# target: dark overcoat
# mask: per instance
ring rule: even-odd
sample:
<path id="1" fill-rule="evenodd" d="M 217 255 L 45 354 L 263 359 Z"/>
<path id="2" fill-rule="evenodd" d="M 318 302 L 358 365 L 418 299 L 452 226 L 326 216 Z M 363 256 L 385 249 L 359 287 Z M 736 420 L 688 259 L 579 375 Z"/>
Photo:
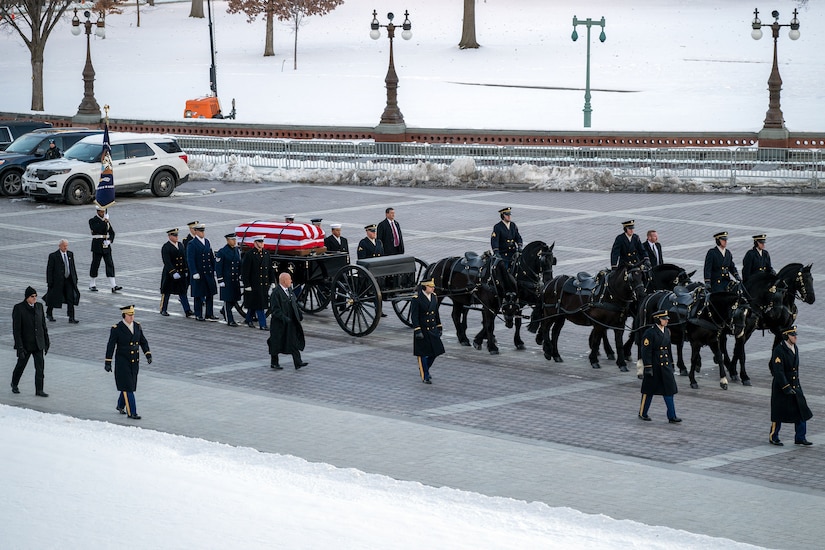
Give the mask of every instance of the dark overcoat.
<path id="1" fill-rule="evenodd" d="M 46 351 L 51 346 L 43 306 L 37 301 L 32 307 L 25 300 L 14 305 L 12 313 L 14 345 L 14 349 L 21 349 L 29 352 Z"/>
<path id="2" fill-rule="evenodd" d="M 414 329 L 414 355 L 434 358 L 444 353 L 445 349 L 441 340 L 442 328 L 436 295 L 433 293 L 429 298 L 421 288 L 410 303 L 410 320 Z M 418 338 L 417 334 L 423 334 L 423 338 Z"/>
<path id="3" fill-rule="evenodd" d="M 673 370 L 674 364 L 671 351 L 671 341 L 670 332 L 666 327 L 663 332 L 657 325 L 647 329 L 643 335 L 641 356 L 644 367 L 652 366 L 653 376 L 644 375 L 641 387 L 641 393 L 649 395 L 657 395 L 670 396 L 675 395 L 678 391 Z"/>
<path id="4" fill-rule="evenodd" d="M 757 248 L 751 248 L 744 256 L 743 261 L 742 280 L 746 282 L 751 275 L 761 272 L 774 273 L 771 262 L 770 256 L 767 250 L 762 250 L 760 254 Z"/>
<path id="5" fill-rule="evenodd" d="M 344 237 L 340 237 L 340 243 L 333 235 L 329 235 L 329 236 L 325 238 L 324 244 L 328 251 L 335 252 L 349 252 L 348 243 L 347 239 Z"/>
<path id="6" fill-rule="evenodd" d="M 723 256 L 718 247 L 713 247 L 707 252 L 704 264 L 704 279 L 705 283 L 710 285 L 711 292 L 726 291 L 731 280 L 731 275 L 738 277 L 738 272 L 732 254 L 729 250 L 725 249 Z"/>
<path id="7" fill-rule="evenodd" d="M 225 302 L 240 302 L 242 295 L 242 290 L 240 285 L 241 277 L 241 261 L 239 247 L 231 247 L 227 244 L 217 252 L 215 256 L 216 264 L 216 273 L 219 286 L 220 299 Z M 220 283 L 224 283 L 224 287 L 220 287 Z"/>
<path id="8" fill-rule="evenodd" d="M 360 259 L 379 257 L 384 255 L 383 243 L 380 240 L 376 239 L 374 243 L 365 237 L 359 243 L 357 251 L 357 258 Z"/>
<path id="9" fill-rule="evenodd" d="M 807 404 L 799 379 L 799 349 L 794 343 L 793 350 L 783 341 L 774 348 L 770 363 L 770 367 L 773 377 L 771 392 L 771 421 L 792 423 L 809 420 L 813 415 Z M 786 386 L 793 388 L 796 393 L 788 395 L 783 391 Z"/>
<path id="10" fill-rule="evenodd" d="M 215 278 L 215 257 L 208 239 L 204 239 L 204 243 L 201 243 L 200 239 L 194 237 L 186 248 L 186 253 L 187 263 L 190 273 L 190 279 L 191 293 L 192 297 L 204 297 L 213 295 L 217 293 L 217 284 Z M 197 279 L 192 278 L 195 274 L 199 274 L 201 278 Z"/>
<path id="11" fill-rule="evenodd" d="M 92 234 L 91 251 L 102 255 L 104 251 L 104 241 L 107 240 L 113 242 L 115 238 L 115 232 L 108 220 L 96 215 L 89 220 L 89 226 Z"/>
<path id="12" fill-rule="evenodd" d="M 511 222 L 508 228 L 502 219 L 494 227 L 491 234 L 491 248 L 494 254 L 498 253 L 503 258 L 510 261 L 524 242 L 515 223 Z"/>
<path id="13" fill-rule="evenodd" d="M 269 297 L 269 290 L 271 283 L 275 281 L 275 275 L 269 251 L 265 249 L 252 248 L 246 251 L 241 262 L 241 278 L 245 288 L 252 288 L 248 291 L 244 289 L 244 307 L 251 310 L 263 310 L 267 308 Z"/>
<path id="14" fill-rule="evenodd" d="M 611 250 L 610 262 L 612 267 L 617 267 L 625 265 L 635 266 L 640 264 L 649 257 L 638 235 L 634 233 L 628 240 L 627 233 L 620 233 L 614 240 Z"/>
<path id="15" fill-rule="evenodd" d="M 189 271 L 187 266 L 185 250 L 184 246 L 180 243 L 174 243 L 168 241 L 162 246 L 161 253 L 163 264 L 163 270 L 161 281 L 160 290 L 162 294 L 169 294 L 178 295 L 186 293 L 189 283 Z M 180 278 L 174 279 L 174 273 L 180 274 Z"/>
<path id="16" fill-rule="evenodd" d="M 291 291 L 285 292 L 279 284 L 272 290 L 270 298 L 271 319 L 270 324 L 270 336 L 268 340 L 270 355 L 274 356 L 280 354 L 291 354 L 295 351 L 302 351 L 305 346 L 305 336 L 301 325 L 302 313 L 298 307 L 296 299 Z"/>
<path id="17" fill-rule="evenodd" d="M 651 243 L 647 240 L 643 245 L 643 247 L 652 267 L 654 267 L 664 262 L 661 243 L 657 242 L 652 244 L 653 248 L 655 248 L 655 252 L 651 247 Z"/>
<path id="18" fill-rule="evenodd" d="M 78 306 L 80 299 L 80 294 L 78 286 L 78 279 L 73 252 L 69 250 L 66 251 L 69 267 L 70 276 L 66 279 L 65 274 L 65 266 L 62 257 L 61 251 L 57 250 L 48 256 L 46 275 L 48 289 L 46 295 L 44 295 L 43 300 L 49 308 L 62 308 L 64 301 L 64 296 L 71 296 L 73 305 Z M 66 286 L 69 287 L 67 292 Z"/>
<path id="19" fill-rule="evenodd" d="M 386 218 L 378 224 L 376 238 L 382 242 L 384 255 L 391 255 L 404 254 L 404 244 L 400 226 L 394 219 L 392 222 Z M 394 246 L 394 238 L 391 223 L 394 223 L 399 237 L 399 246 Z"/>
<path id="20" fill-rule="evenodd" d="M 139 322 L 133 322 L 134 334 L 122 321 L 111 327 L 106 353 L 106 361 L 111 361 L 114 354 L 114 372 L 116 384 L 118 391 L 136 391 L 137 380 L 139 369 L 140 352 L 142 349 L 145 355 L 151 352 Z"/>

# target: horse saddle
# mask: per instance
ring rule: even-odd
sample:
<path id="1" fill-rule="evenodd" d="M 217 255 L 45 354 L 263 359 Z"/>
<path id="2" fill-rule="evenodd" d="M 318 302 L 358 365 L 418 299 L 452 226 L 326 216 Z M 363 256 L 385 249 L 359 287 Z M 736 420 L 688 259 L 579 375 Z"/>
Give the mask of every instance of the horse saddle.
<path id="1" fill-rule="evenodd" d="M 693 303 L 694 299 L 694 293 L 684 286 L 676 286 L 673 291 L 675 295 L 675 300 L 678 305 L 688 306 Z"/>
<path id="2" fill-rule="evenodd" d="M 461 266 L 471 269 L 480 270 L 483 264 L 483 257 L 476 253 L 471 251 L 467 251 L 464 255 L 460 262 Z"/>
<path id="3" fill-rule="evenodd" d="M 596 288 L 597 284 L 595 277 L 585 272 L 578 272 L 575 277 L 571 277 L 567 279 L 564 284 L 562 290 L 567 293 L 574 294 L 590 294 Z"/>

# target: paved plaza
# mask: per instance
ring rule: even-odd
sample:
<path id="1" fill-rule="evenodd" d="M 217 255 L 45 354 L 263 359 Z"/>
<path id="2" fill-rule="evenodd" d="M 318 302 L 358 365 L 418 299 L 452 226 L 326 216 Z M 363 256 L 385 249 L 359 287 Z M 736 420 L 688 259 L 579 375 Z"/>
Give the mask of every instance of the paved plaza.
<path id="1" fill-rule="evenodd" d="M 510 206 L 525 241 L 555 242 L 556 274 L 594 273 L 609 265 L 609 249 L 624 220 L 634 218 L 642 240 L 647 229 L 658 229 L 665 260 L 699 272 L 717 230 L 730 232 L 729 246 L 739 267 L 754 234 L 768 233 L 767 247 L 777 269 L 790 262 L 812 263 L 818 293 L 825 293 L 825 197 L 815 196 L 550 193 L 511 189 L 444 189 L 201 182 L 189 182 L 168 200 L 141 195 L 119 199 L 110 214 L 117 236 L 112 247 L 121 295 L 110 294 L 101 276 L 98 293 L 87 292 L 92 208 L 0 199 L 0 225 L 6 237 L 1 245 L 0 356 L 6 378 L 0 385 L 0 403 L 213 440 L 428 484 L 533 501 L 776 548 L 817 548 L 825 535 L 821 518 L 825 497 L 825 294 L 812 306 L 800 302 L 798 319 L 802 383 L 815 416 L 809 424 L 810 449 L 793 446 L 793 426 L 783 427 L 784 447 L 768 446 L 771 337 L 756 332 L 747 347 L 752 388 L 734 382 L 723 392 L 706 348 L 696 391 L 680 376 L 676 407 L 683 424 L 668 425 L 662 398 L 653 399 L 652 422 L 638 421 L 639 382 L 634 371 L 624 373 L 602 357 L 602 369 L 592 369 L 587 360 L 587 329 L 566 324 L 559 344 L 564 363 L 548 362 L 531 334 L 524 332 L 527 350 L 514 350 L 511 331 L 498 322 L 499 356 L 458 345 L 446 305 L 441 310 L 447 354 L 435 361 L 432 386 L 421 384 L 412 352 L 412 335 L 385 303 L 388 314 L 373 333 L 360 339 L 343 333 L 329 310 L 305 318 L 307 368 L 271 371 L 264 331 L 185 319 L 173 299 L 169 318 L 158 315 L 161 250 L 168 229 L 197 219 L 207 225 L 206 234 L 216 251 L 238 223 L 296 214 L 299 222 L 322 216 L 324 227 L 341 222 L 353 255 L 364 225 L 383 220 L 385 206 L 394 206 L 408 252 L 427 262 L 489 248 L 489 234 L 501 207 Z M 44 295 L 46 257 L 66 237 L 75 253 L 82 295 L 77 314 L 80 325 L 69 325 L 63 309 L 49 325 L 52 347 L 46 359 L 46 399 L 34 397 L 33 366 L 29 365 L 16 396 L 8 386 L 14 361 L 10 311 L 30 284 Z M 108 328 L 121 319 L 118 307 L 134 303 L 153 352 L 154 364 L 142 365 L 137 401 L 142 421 L 128 421 L 115 411 L 116 390 L 103 365 Z M 470 335 L 480 329 L 480 314 L 470 313 Z"/>

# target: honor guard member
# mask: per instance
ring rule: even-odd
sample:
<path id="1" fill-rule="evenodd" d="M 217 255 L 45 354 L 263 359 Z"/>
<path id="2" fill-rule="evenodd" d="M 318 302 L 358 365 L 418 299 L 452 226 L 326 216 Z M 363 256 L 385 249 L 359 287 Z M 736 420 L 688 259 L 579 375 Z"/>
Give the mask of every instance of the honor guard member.
<path id="1" fill-rule="evenodd" d="M 90 268 L 90 279 L 89 290 L 97 292 L 96 281 L 101 260 L 103 260 L 105 267 L 105 272 L 110 284 L 112 294 L 117 292 L 123 288 L 116 285 L 115 276 L 115 269 L 112 257 L 111 245 L 115 237 L 115 232 L 110 223 L 107 211 L 99 205 L 95 205 L 96 215 L 89 220 L 89 225 L 92 236 L 91 248 L 92 256 L 92 260 Z"/>
<path id="2" fill-rule="evenodd" d="M 811 419 L 813 415 L 808 405 L 799 380 L 799 351 L 797 345 L 797 335 L 796 326 L 785 329 L 782 333 L 783 340 L 774 348 L 769 365 L 773 378 L 771 392 L 771 427 L 769 435 L 769 442 L 774 445 L 780 446 L 784 445 L 778 437 L 782 422 L 793 422 L 795 426 L 795 434 L 794 443 L 798 445 L 809 446 L 813 444 L 806 439 L 806 422 Z"/>
<path id="3" fill-rule="evenodd" d="M 366 236 L 360 240 L 357 251 L 357 259 L 363 259 L 384 256 L 383 243 L 376 238 L 376 224 L 366 225 L 365 228 Z"/>
<path id="4" fill-rule="evenodd" d="M 491 247 L 493 254 L 499 257 L 505 262 L 505 266 L 509 268 L 510 263 L 517 252 L 521 252 L 523 241 L 516 224 L 511 221 L 511 207 L 506 207 L 499 210 L 500 220 L 494 227 L 491 234 Z"/>
<path id="5" fill-rule="evenodd" d="M 753 235 L 753 248 L 746 252 L 743 261 L 742 280 L 747 281 L 750 276 L 756 273 L 765 272 L 775 276 L 775 272 L 772 267 L 770 255 L 765 248 L 766 238 L 765 234 Z"/>
<path id="6" fill-rule="evenodd" d="M 716 246 L 708 250 L 704 264 L 704 281 L 705 285 L 711 292 L 726 291 L 730 285 L 732 276 L 738 282 L 740 279 L 739 274 L 734 262 L 732 254 L 726 247 L 728 238 L 728 234 L 725 230 L 714 235 Z"/>
<path id="7" fill-rule="evenodd" d="M 438 309 L 438 301 L 434 292 L 435 287 L 434 278 L 422 283 L 410 305 L 410 320 L 414 330 L 414 355 L 418 357 L 419 372 L 423 383 L 432 384 L 429 370 L 437 357 L 446 351 L 441 340 L 442 328 Z"/>
<path id="8" fill-rule="evenodd" d="M 132 419 L 141 419 L 137 412 L 134 394 L 136 388 L 139 369 L 140 351 L 144 353 L 148 364 L 152 364 L 152 355 L 140 324 L 134 320 L 135 310 L 133 305 L 121 307 L 122 320 L 111 327 L 107 346 L 105 363 L 104 367 L 106 372 L 111 372 L 113 357 L 115 363 L 114 372 L 117 389 L 119 393 L 116 408 L 121 414 L 125 414 Z"/>
<path id="9" fill-rule="evenodd" d="M 331 224 L 331 235 L 325 238 L 324 243 L 327 251 L 334 252 L 349 252 L 348 243 L 347 239 L 341 236 L 341 232 L 342 224 Z"/>
<path id="10" fill-rule="evenodd" d="M 195 228 L 200 222 L 196 220 L 188 223 L 187 225 L 189 233 L 183 240 L 183 244 L 186 248 L 191 241 L 191 240 L 195 238 L 196 234 L 195 232 Z"/>
<path id="11" fill-rule="evenodd" d="M 385 209 L 385 220 L 381 221 L 377 226 L 377 239 L 382 242 L 384 253 L 382 254 L 386 256 L 393 255 L 404 254 L 404 242 L 400 226 L 395 219 L 395 213 L 394 209 L 390 207 Z"/>
<path id="12" fill-rule="evenodd" d="M 285 215 L 285 222 L 288 223 L 294 223 L 294 222 L 296 215 L 294 214 L 289 214 Z"/>
<path id="13" fill-rule="evenodd" d="M 186 249 L 187 266 L 190 272 L 190 280 L 191 294 L 194 299 L 194 309 L 196 320 L 201 321 L 209 320 L 214 321 L 219 319 L 214 315 L 213 302 L 214 296 L 217 292 L 217 286 L 215 278 L 215 257 L 209 240 L 205 238 L 205 224 L 199 223 L 194 228 L 196 236 L 190 242 Z M 204 303 L 206 312 L 204 318 Z"/>
<path id="14" fill-rule="evenodd" d="M 264 248 L 265 235 L 254 236 L 254 247 L 244 254 L 241 265 L 241 279 L 244 284 L 244 305 L 247 310 L 245 322 L 249 327 L 254 328 L 253 315 L 257 317 L 260 330 L 268 330 L 266 319 L 266 311 L 269 301 L 269 293 L 270 285 L 275 283 L 274 270 L 271 260 L 269 251 Z"/>
<path id="15" fill-rule="evenodd" d="M 678 392 L 674 374 L 674 363 L 672 357 L 670 332 L 667 328 L 669 317 L 667 310 L 661 310 L 653 314 L 655 325 L 647 329 L 643 335 L 642 342 L 641 357 L 643 365 L 643 379 L 641 389 L 642 397 L 638 415 L 641 420 L 652 421 L 648 414 L 653 395 L 662 395 L 667 406 L 667 417 L 670 423 L 678 423 L 682 421 L 676 414 L 673 396 Z"/>
<path id="16" fill-rule="evenodd" d="M 168 305 L 171 295 L 177 295 L 187 318 L 193 315 L 188 299 L 189 271 L 187 266 L 185 248 L 179 241 L 179 232 L 178 227 L 167 231 L 167 242 L 162 246 L 161 253 L 163 264 L 163 270 L 160 287 L 162 298 L 160 306 L 160 315 L 169 316 Z"/>
<path id="17" fill-rule="evenodd" d="M 234 319 L 232 311 L 242 298 L 241 281 L 241 259 L 237 243 L 237 236 L 233 233 L 225 235 L 226 243 L 215 255 L 216 265 L 216 272 L 220 297 L 224 304 L 222 311 L 228 326 L 234 327 L 238 326 Z"/>
<path id="18" fill-rule="evenodd" d="M 623 266 L 634 267 L 644 264 L 650 267 L 650 261 L 638 235 L 634 234 L 635 224 L 635 220 L 622 221 L 623 233 L 616 236 L 611 251 L 610 262 L 613 269 Z"/>
<path id="19" fill-rule="evenodd" d="M 316 226 L 321 232 L 323 235 L 323 230 L 321 225 L 322 221 L 322 218 L 314 218 L 310 220 L 312 225 Z"/>

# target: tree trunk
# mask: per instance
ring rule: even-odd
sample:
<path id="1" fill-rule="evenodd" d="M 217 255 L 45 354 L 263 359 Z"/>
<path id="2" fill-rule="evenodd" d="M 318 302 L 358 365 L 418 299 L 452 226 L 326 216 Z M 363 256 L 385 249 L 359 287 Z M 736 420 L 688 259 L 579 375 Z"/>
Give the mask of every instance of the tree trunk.
<path id="1" fill-rule="evenodd" d="M 43 77 L 44 53 L 45 41 L 33 40 L 31 46 L 32 88 L 32 93 L 31 110 L 36 111 L 44 111 Z"/>
<path id="2" fill-rule="evenodd" d="M 189 17 L 200 18 L 204 18 L 204 4 L 203 0 L 191 0 L 190 12 Z"/>
<path id="3" fill-rule="evenodd" d="M 460 49 L 466 49 L 470 48 L 475 49 L 480 47 L 476 40 L 475 25 L 475 0 L 464 0 L 464 13 L 461 39 L 459 45 Z"/>
<path id="4" fill-rule="evenodd" d="M 266 31 L 265 42 L 264 57 L 270 56 L 274 56 L 274 13 L 271 4 L 267 7 L 266 16 Z"/>

